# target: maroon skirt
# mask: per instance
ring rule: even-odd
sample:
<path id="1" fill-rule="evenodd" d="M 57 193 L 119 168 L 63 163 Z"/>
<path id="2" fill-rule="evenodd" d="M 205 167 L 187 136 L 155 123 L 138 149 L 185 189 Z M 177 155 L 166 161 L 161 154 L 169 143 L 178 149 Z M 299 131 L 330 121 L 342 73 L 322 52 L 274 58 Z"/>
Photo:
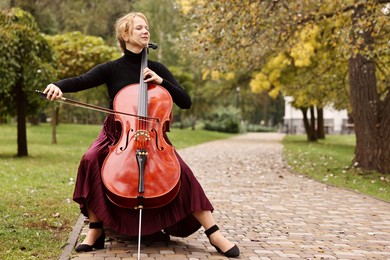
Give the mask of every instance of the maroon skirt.
<path id="1" fill-rule="evenodd" d="M 108 115 L 102 129 L 96 140 L 92 144 L 82 158 L 78 169 L 78 173 L 73 198 L 75 202 L 79 203 L 81 211 L 88 218 L 87 209 L 93 212 L 108 227 L 123 235 L 132 236 L 138 236 L 138 222 L 139 214 L 138 210 L 123 208 L 114 204 L 106 197 L 104 185 L 101 178 L 101 167 L 109 151 L 109 146 L 114 145 L 120 136 L 120 126 L 117 124 L 113 115 Z M 191 215 L 195 211 L 213 211 L 213 207 L 204 192 L 201 186 L 188 166 L 176 152 L 181 169 L 181 185 L 177 196 L 167 205 L 159 208 L 149 209 L 144 209 L 142 213 L 142 235 L 148 235 L 163 230 L 168 234 L 173 236 L 184 237 L 188 236 L 197 231 L 202 225 Z"/>

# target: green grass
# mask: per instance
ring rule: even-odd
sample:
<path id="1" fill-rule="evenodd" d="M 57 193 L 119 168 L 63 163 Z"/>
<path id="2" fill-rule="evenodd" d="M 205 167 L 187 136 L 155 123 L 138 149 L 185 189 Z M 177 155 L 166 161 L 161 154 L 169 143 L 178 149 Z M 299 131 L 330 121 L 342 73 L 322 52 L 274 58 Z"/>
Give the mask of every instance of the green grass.
<path id="1" fill-rule="evenodd" d="M 1 185 L 0 194 L 0 259 L 57 259 L 60 254 L 79 215 L 78 205 L 72 201 L 73 190 L 79 161 L 84 153 L 100 131 L 101 126 L 89 125 L 82 125 L 60 124 L 57 130 L 57 145 L 51 145 L 51 127 L 47 123 L 39 126 L 28 126 L 27 131 L 29 156 L 22 158 L 15 157 L 17 149 L 16 142 L 16 125 L 0 125 L 0 181 Z M 168 135 L 178 149 L 212 140 L 229 137 L 233 135 L 200 130 L 183 130 L 173 129 Z"/>
<path id="2" fill-rule="evenodd" d="M 47 125 L 28 127 L 28 143 L 29 157 L 19 158 L 14 156 L 17 150 L 16 141 L 16 125 L 1 125 L 0 130 L 0 180 L 2 184 L 0 206 L 1 217 L 0 234 L 0 259 L 53 259 L 57 258 L 66 242 L 79 213 L 76 204 L 72 202 L 72 197 L 75 175 L 80 158 L 96 135 L 100 128 L 96 126 L 81 127 L 72 125 L 61 125 L 58 129 L 58 145 L 51 145 L 51 127 Z"/>
<path id="3" fill-rule="evenodd" d="M 325 140 L 321 140 L 315 143 L 307 142 L 306 136 L 300 135 L 288 135 L 283 139 L 284 151 L 284 156 L 294 172 L 302 174 L 321 182 L 356 191 L 365 194 L 390 202 L 390 176 L 384 175 L 374 172 L 369 172 L 356 168 L 351 165 L 354 154 L 355 142 L 355 135 L 328 135 Z"/>

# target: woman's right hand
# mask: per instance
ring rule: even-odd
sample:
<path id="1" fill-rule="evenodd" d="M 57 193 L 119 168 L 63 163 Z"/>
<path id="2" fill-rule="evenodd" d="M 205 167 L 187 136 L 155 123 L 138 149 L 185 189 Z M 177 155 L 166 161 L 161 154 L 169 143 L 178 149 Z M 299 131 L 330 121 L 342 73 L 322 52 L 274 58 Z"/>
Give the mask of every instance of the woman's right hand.
<path id="1" fill-rule="evenodd" d="M 60 88 L 53 84 L 49 84 L 42 93 L 46 94 L 47 99 L 51 100 L 52 101 L 57 99 L 61 99 L 63 95 L 62 90 L 61 92 Z"/>

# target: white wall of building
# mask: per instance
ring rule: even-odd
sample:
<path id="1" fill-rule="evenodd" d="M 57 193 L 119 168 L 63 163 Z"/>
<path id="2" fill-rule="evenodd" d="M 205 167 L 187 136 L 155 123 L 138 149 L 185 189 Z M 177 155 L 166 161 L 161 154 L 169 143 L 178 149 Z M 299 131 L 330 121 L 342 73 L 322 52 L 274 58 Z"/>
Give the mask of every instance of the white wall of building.
<path id="1" fill-rule="evenodd" d="M 291 96 L 284 97 L 285 102 L 285 106 L 284 123 L 285 132 L 290 133 L 303 133 L 305 132 L 303 124 L 303 115 L 301 111 L 291 106 L 293 99 Z M 323 109 L 324 115 L 325 127 L 328 133 L 333 133 L 338 134 L 343 133 L 346 124 L 348 119 L 348 115 L 347 110 L 335 110 L 332 106 L 328 106 Z M 310 114 L 308 112 L 308 118 L 310 118 Z"/>

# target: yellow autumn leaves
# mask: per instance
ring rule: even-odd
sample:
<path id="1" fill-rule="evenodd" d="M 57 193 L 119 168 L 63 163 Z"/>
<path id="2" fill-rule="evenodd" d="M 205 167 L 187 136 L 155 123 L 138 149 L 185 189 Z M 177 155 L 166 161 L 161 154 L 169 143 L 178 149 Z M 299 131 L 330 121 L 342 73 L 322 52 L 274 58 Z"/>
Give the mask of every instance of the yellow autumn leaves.
<path id="1" fill-rule="evenodd" d="M 318 27 L 314 25 L 308 25 L 296 34 L 289 50 L 279 53 L 275 56 L 270 58 L 261 71 L 254 74 L 250 84 L 251 90 L 256 93 L 263 91 L 267 91 L 271 97 L 276 98 L 282 89 L 283 85 L 280 80 L 282 73 L 282 71 L 292 64 L 297 67 L 307 67 L 311 65 L 313 57 L 316 55 L 315 50 L 320 47 L 320 45 L 317 40 L 320 31 Z"/>

